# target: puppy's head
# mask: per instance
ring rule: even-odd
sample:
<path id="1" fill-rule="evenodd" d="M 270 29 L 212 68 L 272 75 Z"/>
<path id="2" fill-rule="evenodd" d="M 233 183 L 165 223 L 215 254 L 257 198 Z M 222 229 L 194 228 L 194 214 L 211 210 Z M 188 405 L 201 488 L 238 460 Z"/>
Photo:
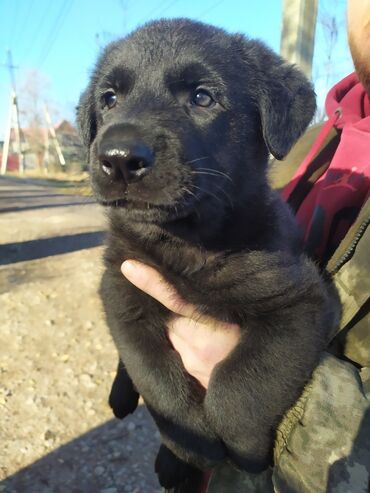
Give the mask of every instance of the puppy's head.
<path id="1" fill-rule="evenodd" d="M 99 202 L 118 209 L 122 214 L 134 220 L 165 222 L 212 210 L 220 216 L 240 202 L 256 205 L 266 184 L 265 172 L 268 152 L 281 159 L 304 130 L 313 116 L 315 101 L 312 87 L 295 67 L 289 65 L 260 42 L 251 41 L 240 35 L 229 35 L 221 29 L 184 19 L 152 22 L 123 39 L 108 46 L 98 61 L 89 86 L 81 97 L 78 112 L 78 122 L 90 163 L 93 189 Z"/>

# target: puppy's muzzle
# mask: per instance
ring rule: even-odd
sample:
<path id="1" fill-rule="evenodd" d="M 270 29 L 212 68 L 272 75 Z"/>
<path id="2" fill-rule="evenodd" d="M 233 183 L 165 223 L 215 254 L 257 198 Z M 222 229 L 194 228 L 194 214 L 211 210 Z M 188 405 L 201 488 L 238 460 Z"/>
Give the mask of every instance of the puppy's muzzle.
<path id="1" fill-rule="evenodd" d="M 131 134 L 117 135 L 117 128 L 116 131 L 106 133 L 99 146 L 98 157 L 101 171 L 115 181 L 123 181 L 128 184 L 140 180 L 149 173 L 154 163 L 154 151 L 140 140 Z"/>

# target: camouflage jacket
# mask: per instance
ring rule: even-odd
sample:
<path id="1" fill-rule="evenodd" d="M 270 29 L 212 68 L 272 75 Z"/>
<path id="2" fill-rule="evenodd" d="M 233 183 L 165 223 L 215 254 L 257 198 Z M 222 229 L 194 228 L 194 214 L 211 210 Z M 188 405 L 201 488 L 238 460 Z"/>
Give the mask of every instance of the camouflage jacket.
<path id="1" fill-rule="evenodd" d="M 312 376 L 301 397 L 284 418 L 277 431 L 274 453 L 274 467 L 258 475 L 249 474 L 226 464 L 213 470 L 206 491 L 210 493 L 314 493 L 370 493 L 370 319 L 369 315 L 370 273 L 370 234 L 367 228 L 370 221 L 370 199 L 363 207 L 355 222 L 327 264 L 327 269 L 332 275 L 340 295 L 343 306 L 343 314 L 340 328 Z M 308 152 L 319 131 L 319 126 L 314 126 L 300 139 L 284 162 L 272 167 L 271 178 L 273 186 L 280 189 L 289 181 L 297 165 Z M 196 489 L 184 485 L 173 493 L 195 493 Z"/>

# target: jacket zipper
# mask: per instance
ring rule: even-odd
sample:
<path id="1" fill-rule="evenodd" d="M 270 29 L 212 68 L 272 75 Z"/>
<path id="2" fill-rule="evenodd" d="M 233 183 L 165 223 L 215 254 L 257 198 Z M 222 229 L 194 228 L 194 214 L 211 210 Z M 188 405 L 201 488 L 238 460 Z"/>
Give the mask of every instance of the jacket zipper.
<path id="1" fill-rule="evenodd" d="M 353 255 L 358 244 L 360 240 L 364 234 L 367 228 L 370 223 L 370 217 L 369 217 L 363 221 L 360 226 L 356 233 L 352 242 L 348 248 L 338 261 L 330 272 L 331 275 L 335 275 L 346 262 L 348 262 Z"/>

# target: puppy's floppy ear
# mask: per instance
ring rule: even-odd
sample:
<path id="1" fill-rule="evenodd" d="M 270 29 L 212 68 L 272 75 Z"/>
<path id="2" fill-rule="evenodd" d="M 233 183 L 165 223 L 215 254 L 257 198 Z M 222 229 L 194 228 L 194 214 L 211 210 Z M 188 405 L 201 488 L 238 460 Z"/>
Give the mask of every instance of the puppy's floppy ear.
<path id="1" fill-rule="evenodd" d="M 79 133 L 83 143 L 87 150 L 89 149 L 90 145 L 96 136 L 97 130 L 97 125 L 95 108 L 94 97 L 91 87 L 88 87 L 85 91 L 81 96 L 77 108 L 77 124 Z"/>
<path id="2" fill-rule="evenodd" d="M 266 145 L 273 156 L 278 159 L 285 157 L 295 142 L 301 135 L 312 119 L 316 108 L 315 94 L 312 85 L 298 68 L 288 63 L 262 43 L 245 41 L 244 52 L 247 56 L 246 61 L 252 71 L 255 64 L 257 68 L 253 77 L 254 83 L 253 91 L 260 115 L 263 135 Z"/>

